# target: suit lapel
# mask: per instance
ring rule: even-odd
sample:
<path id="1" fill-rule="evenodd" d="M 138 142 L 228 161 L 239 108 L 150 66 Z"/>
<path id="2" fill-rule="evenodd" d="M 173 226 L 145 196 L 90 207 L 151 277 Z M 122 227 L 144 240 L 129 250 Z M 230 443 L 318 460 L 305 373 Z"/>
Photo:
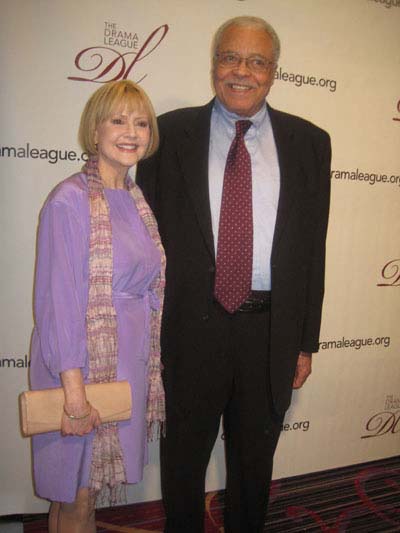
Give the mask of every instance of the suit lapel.
<path id="1" fill-rule="evenodd" d="M 274 110 L 268 107 L 278 155 L 278 159 L 280 171 L 280 190 L 277 214 L 272 251 L 272 261 L 278 249 L 278 245 L 282 235 L 296 196 L 297 185 L 298 185 L 296 177 L 298 170 L 295 165 L 297 158 L 295 152 L 294 132 L 291 130 L 289 121 L 285 120 L 285 116 Z"/>
<path id="2" fill-rule="evenodd" d="M 191 199 L 199 226 L 203 235 L 205 244 L 211 256 L 215 261 L 215 251 L 213 237 L 209 196 L 208 173 L 208 160 L 211 114 L 214 100 L 205 106 L 200 107 L 196 116 L 185 128 L 185 135 L 179 147 L 178 152 L 188 193 Z M 272 260 L 277 252 L 279 242 L 282 236 L 287 219 L 295 201 L 298 182 L 298 169 L 295 163 L 297 156 L 295 146 L 295 135 L 290 126 L 290 121 L 286 120 L 285 115 L 274 110 L 268 106 L 277 151 L 280 170 L 280 191 L 272 251 Z"/>
<path id="3" fill-rule="evenodd" d="M 192 122 L 186 126 L 185 131 L 186 136 L 182 140 L 178 152 L 188 193 L 191 199 L 198 222 L 207 248 L 213 260 L 215 256 L 212 227 L 209 197 L 208 172 L 208 159 L 211 115 L 213 104 L 213 100 L 205 106 L 200 108 L 197 115 Z"/>

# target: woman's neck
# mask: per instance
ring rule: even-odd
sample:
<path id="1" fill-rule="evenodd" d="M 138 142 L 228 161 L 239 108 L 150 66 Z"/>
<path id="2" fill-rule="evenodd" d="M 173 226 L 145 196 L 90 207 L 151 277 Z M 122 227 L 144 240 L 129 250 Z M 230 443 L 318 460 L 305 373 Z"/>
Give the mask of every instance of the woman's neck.
<path id="1" fill-rule="evenodd" d="M 127 169 L 123 169 L 123 171 L 119 171 L 104 165 L 99 162 L 98 167 L 99 174 L 102 180 L 104 188 L 117 189 L 125 189 L 125 178 L 127 173 Z"/>

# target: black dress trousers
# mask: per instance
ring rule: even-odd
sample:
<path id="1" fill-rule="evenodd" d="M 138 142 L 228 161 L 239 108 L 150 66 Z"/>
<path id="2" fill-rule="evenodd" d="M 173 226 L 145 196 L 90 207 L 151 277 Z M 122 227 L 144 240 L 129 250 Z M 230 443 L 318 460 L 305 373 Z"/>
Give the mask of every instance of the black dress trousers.
<path id="1" fill-rule="evenodd" d="M 167 358 L 164 379 L 166 392 L 167 412 L 166 437 L 161 440 L 161 476 L 163 499 L 167 518 L 165 533 L 204 533 L 205 476 L 211 453 L 218 433 L 221 416 L 223 416 L 223 433 L 225 446 L 227 475 L 226 482 L 225 533 L 258 533 L 263 532 L 267 509 L 273 459 L 280 432 L 282 420 L 274 413 L 271 400 L 269 372 L 269 311 L 250 313 L 237 312 L 231 316 L 215 301 L 199 344 L 188 357 L 198 356 L 198 371 L 195 375 L 185 376 L 185 363 L 181 361 L 175 365 L 169 365 Z"/>

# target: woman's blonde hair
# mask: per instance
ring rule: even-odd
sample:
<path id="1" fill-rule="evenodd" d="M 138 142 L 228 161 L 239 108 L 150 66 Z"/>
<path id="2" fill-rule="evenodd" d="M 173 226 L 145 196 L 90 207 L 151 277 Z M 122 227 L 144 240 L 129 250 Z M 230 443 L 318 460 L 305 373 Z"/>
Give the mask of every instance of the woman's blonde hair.
<path id="1" fill-rule="evenodd" d="M 115 112 L 126 106 L 128 113 L 139 109 L 145 112 L 149 121 L 151 134 L 150 141 L 145 157 L 149 157 L 157 150 L 159 143 L 159 135 L 156 116 L 150 100 L 144 90 L 136 84 L 129 80 L 122 80 L 120 81 L 110 82 L 105 84 L 93 93 L 86 104 L 81 117 L 78 138 L 82 149 L 90 155 L 97 155 L 97 150 L 95 139 L 95 133 L 100 123 L 107 119 Z"/>

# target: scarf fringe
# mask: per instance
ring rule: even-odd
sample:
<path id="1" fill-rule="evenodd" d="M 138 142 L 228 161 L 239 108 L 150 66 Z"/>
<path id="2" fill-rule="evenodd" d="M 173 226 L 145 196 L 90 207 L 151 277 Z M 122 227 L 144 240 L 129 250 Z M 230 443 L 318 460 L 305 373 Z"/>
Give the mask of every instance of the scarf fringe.
<path id="1" fill-rule="evenodd" d="M 83 169 L 87 175 L 90 213 L 89 267 L 89 296 L 86 317 L 87 339 L 89 358 L 89 383 L 109 382 L 115 380 L 118 360 L 118 343 L 116 314 L 112 299 L 112 275 L 113 263 L 112 230 L 108 205 L 102 181 L 98 171 L 97 158 L 91 157 Z M 126 185 L 132 196 L 141 217 L 153 241 L 159 249 L 161 257 L 161 267 L 159 275 L 154 281 L 151 288 L 158 298 L 159 306 L 151 311 L 147 411 L 146 416 L 148 440 L 152 440 L 154 435 L 165 434 L 165 404 L 163 383 L 161 377 L 160 336 L 165 280 L 165 256 L 155 219 L 139 188 L 127 176 Z M 97 428 L 93 443 L 89 487 L 91 499 L 94 503 L 115 505 L 126 500 L 126 476 L 123 453 L 119 438 L 118 423 L 107 423 Z"/>

